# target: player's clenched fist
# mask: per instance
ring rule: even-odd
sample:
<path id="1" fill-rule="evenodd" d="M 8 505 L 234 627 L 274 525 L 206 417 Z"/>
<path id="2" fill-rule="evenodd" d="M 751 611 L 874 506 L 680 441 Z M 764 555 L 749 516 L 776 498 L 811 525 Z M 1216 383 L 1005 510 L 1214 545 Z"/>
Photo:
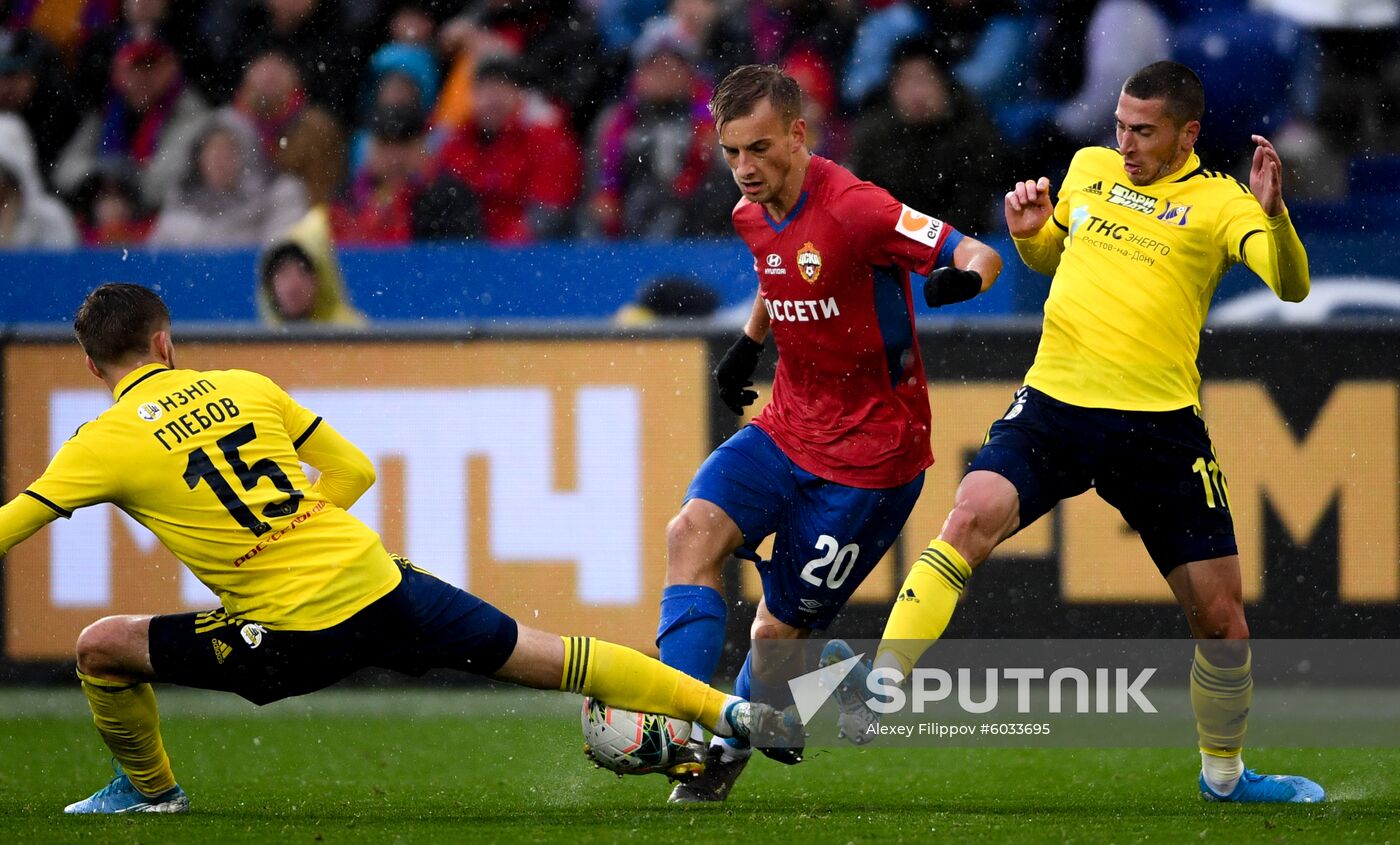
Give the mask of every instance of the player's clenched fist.
<path id="1" fill-rule="evenodd" d="M 1047 177 L 1042 177 L 1038 180 L 1018 182 L 1013 189 L 1005 194 L 1004 211 L 1008 229 L 1012 237 L 1029 237 L 1035 234 L 1045 223 L 1053 212 L 1053 204 L 1050 198 L 1050 183 Z"/>

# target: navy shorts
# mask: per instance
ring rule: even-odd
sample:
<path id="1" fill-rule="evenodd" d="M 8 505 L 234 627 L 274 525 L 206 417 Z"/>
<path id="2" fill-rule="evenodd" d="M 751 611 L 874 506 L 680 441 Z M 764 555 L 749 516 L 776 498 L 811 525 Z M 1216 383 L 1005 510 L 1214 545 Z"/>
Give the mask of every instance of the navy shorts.
<path id="1" fill-rule="evenodd" d="M 1179 565 L 1238 553 L 1228 499 L 1228 490 L 1205 424 L 1193 407 L 1157 412 L 1085 408 L 1064 403 L 1028 386 L 1020 389 L 1004 417 L 991 425 L 986 441 L 968 469 L 992 471 L 1008 479 L 1019 491 L 1020 528 L 1032 523 L 1063 499 L 1076 496 L 1093 487 L 1104 500 L 1118 509 L 1128 524 L 1139 533 L 1150 556 L 1164 576 Z"/>
<path id="2" fill-rule="evenodd" d="M 433 668 L 449 668 L 487 675 L 499 669 L 515 649 L 517 622 L 488 603 L 394 556 L 403 578 L 392 591 L 341 623 L 318 631 L 270 630 L 252 620 L 233 618 L 221 609 L 206 612 L 159 615 L 152 619 L 149 631 L 151 661 L 158 681 L 190 687 L 233 692 L 258 705 L 320 690 L 365 667 L 380 667 L 418 676 Z"/>
<path id="3" fill-rule="evenodd" d="M 714 451 L 697 472 L 686 494 L 686 501 L 699 498 L 719 506 L 738 525 L 745 542 L 736 554 L 756 562 L 768 610 L 779 620 L 796 628 L 825 629 L 897 538 L 921 491 L 924 474 L 899 487 L 879 489 L 854 488 L 823 479 L 795 465 L 763 430 L 749 424 Z M 771 560 L 762 562 L 754 549 L 770 534 L 776 535 Z"/>

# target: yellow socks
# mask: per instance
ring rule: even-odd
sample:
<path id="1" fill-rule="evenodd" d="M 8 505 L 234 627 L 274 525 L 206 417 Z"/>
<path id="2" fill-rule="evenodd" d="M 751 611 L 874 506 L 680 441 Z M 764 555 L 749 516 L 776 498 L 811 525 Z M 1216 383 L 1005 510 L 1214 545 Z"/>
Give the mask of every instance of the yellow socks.
<path id="1" fill-rule="evenodd" d="M 136 788 L 146 796 L 156 796 L 175 786 L 176 782 L 159 731 L 159 715 L 153 690 L 149 683 L 125 684 L 91 677 L 79 672 L 82 688 L 93 714 L 94 723 L 100 735 Z"/>
<path id="2" fill-rule="evenodd" d="M 1242 769 L 1241 754 L 1252 697 L 1251 654 L 1245 644 L 1242 665 L 1223 667 L 1211 664 L 1198 645 L 1195 651 L 1190 682 L 1191 703 L 1196 719 L 1203 768 L 1212 780 L 1227 781 L 1238 777 Z"/>
<path id="3" fill-rule="evenodd" d="M 721 737 L 733 735 L 723 715 L 728 696 L 685 674 L 627 647 L 589 637 L 562 637 L 565 651 L 561 690 L 592 696 L 618 708 L 639 712 L 660 713 L 691 721 L 697 721 Z"/>
<path id="4" fill-rule="evenodd" d="M 928 545 L 905 579 L 885 627 L 875 663 L 876 668 L 887 667 L 899 668 L 902 676 L 906 676 L 922 654 L 944 633 L 972 569 L 958 551 L 948 543 L 936 538 Z"/>

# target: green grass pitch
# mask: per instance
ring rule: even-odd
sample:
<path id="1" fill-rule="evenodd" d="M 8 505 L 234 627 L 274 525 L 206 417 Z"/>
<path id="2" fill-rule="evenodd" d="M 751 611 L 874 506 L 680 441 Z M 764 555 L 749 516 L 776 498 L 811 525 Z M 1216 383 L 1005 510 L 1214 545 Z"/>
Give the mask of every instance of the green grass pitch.
<path id="1" fill-rule="evenodd" d="M 1324 784 L 1333 800 L 1324 806 L 1232 807 L 1204 804 L 1195 793 L 1196 756 L 1191 748 L 1130 750 L 855 748 L 820 751 L 795 768 L 757 760 L 725 806 L 668 807 L 666 782 L 655 776 L 620 779 L 588 766 L 581 753 L 577 698 L 560 694 L 477 690 L 335 690 L 259 709 L 227 695 L 160 688 L 165 738 L 181 782 L 192 798 L 192 813 L 177 817 L 64 817 L 61 808 L 106 783 L 108 762 L 77 688 L 62 690 L 0 690 L 0 842 L 200 843 L 499 842 L 539 841 L 772 842 L 950 841 L 955 842 L 1400 842 L 1400 749 L 1259 750 L 1246 758 L 1261 770 L 1307 773 Z"/>

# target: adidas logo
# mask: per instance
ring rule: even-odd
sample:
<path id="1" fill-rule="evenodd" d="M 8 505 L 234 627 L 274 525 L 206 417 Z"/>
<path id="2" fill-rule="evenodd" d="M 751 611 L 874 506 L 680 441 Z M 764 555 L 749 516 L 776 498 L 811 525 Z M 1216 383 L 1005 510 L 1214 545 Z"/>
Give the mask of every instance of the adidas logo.
<path id="1" fill-rule="evenodd" d="M 905 602 L 905 601 L 918 603 L 920 601 L 912 589 L 913 588 L 906 588 L 897 598 L 897 602 Z"/>
<path id="2" fill-rule="evenodd" d="M 1102 181 L 1098 181 L 1084 189 L 1086 193 L 1096 195 L 1102 195 L 1103 192 L 1102 187 Z"/>
<path id="3" fill-rule="evenodd" d="M 218 663 L 221 665 L 232 651 L 232 647 L 216 638 L 211 640 L 215 656 Z"/>

